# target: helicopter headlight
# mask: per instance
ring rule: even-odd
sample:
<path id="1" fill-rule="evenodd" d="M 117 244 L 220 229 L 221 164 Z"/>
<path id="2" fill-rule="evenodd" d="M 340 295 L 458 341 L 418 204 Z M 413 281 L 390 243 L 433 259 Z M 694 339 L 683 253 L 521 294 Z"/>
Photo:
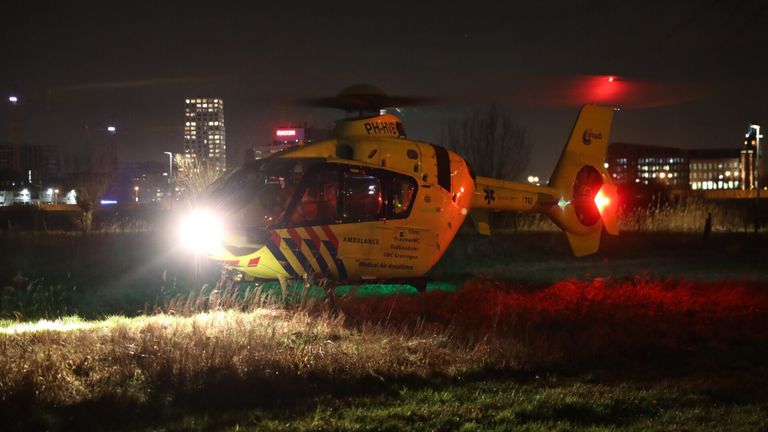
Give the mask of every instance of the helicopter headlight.
<path id="1" fill-rule="evenodd" d="M 220 220 L 211 212 L 198 210 L 193 212 L 184 219 L 180 226 L 180 236 L 182 244 L 187 248 L 198 253 L 203 253 L 211 251 L 219 245 L 222 239 L 223 232 L 223 228 Z"/>

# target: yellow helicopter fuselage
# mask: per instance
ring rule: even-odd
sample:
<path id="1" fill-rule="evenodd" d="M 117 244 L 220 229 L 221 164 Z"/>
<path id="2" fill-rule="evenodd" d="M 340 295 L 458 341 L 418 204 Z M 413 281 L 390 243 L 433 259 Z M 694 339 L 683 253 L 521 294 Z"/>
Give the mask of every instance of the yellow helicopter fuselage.
<path id="1" fill-rule="evenodd" d="M 296 147 L 244 165 L 213 185 L 207 208 L 222 225 L 220 238 L 205 250 L 206 255 L 229 269 L 254 278 L 271 279 L 319 276 L 343 281 L 373 279 L 403 279 L 421 277 L 434 266 L 452 242 L 464 220 L 471 213 L 480 234 L 491 234 L 486 215 L 490 211 L 542 212 L 563 228 L 576 256 L 596 252 L 602 227 L 616 234 L 614 221 L 615 203 L 599 213 L 593 201 L 599 189 L 611 191 L 612 184 L 602 164 L 609 134 L 612 110 L 588 105 L 582 110 L 549 186 L 538 186 L 475 176 L 464 159 L 454 152 L 433 144 L 406 139 L 400 119 L 387 114 L 338 121 L 331 139 Z"/>
<path id="2" fill-rule="evenodd" d="M 272 159 L 320 160 L 317 164 L 338 174 L 338 182 L 333 182 L 335 196 L 330 200 L 336 208 L 333 218 L 290 218 L 302 205 L 304 196 L 297 199 L 282 215 L 283 220 L 268 227 L 269 237 L 261 248 L 249 254 L 238 256 L 235 248 L 227 248 L 227 242 L 238 244 L 236 236 L 224 236 L 224 244 L 209 253 L 209 257 L 251 277 L 269 279 L 310 275 L 324 275 L 343 280 L 353 279 L 408 278 L 422 276 L 437 262 L 450 244 L 471 208 L 475 184 L 466 162 L 454 152 L 423 142 L 407 140 L 403 136 L 399 119 L 389 114 L 371 118 L 339 122 L 334 138 L 299 147 L 271 156 Z M 352 181 L 365 183 L 362 191 L 345 184 Z M 318 184 L 311 179 L 305 179 L 304 191 Z M 362 206 L 352 202 L 360 193 L 364 194 Z M 408 196 L 398 196 L 404 187 Z"/>

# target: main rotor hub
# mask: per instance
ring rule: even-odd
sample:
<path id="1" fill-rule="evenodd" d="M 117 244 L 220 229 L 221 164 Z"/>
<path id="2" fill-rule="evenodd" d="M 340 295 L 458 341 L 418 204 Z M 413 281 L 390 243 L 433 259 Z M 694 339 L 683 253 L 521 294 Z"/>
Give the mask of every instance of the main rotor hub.
<path id="1" fill-rule="evenodd" d="M 389 108 L 421 105 L 431 101 L 426 98 L 416 97 L 394 96 L 389 95 L 378 87 L 368 84 L 358 84 L 346 88 L 341 91 L 334 97 L 309 99 L 302 101 L 303 103 L 311 106 L 315 106 L 340 109 L 351 113 L 355 113 L 360 117 L 378 115 L 382 109 Z"/>

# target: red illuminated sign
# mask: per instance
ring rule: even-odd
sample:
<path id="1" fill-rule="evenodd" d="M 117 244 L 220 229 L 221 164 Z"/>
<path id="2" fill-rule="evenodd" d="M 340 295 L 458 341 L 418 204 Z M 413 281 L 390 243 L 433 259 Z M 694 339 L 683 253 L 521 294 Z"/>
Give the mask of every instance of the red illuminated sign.
<path id="1" fill-rule="evenodd" d="M 275 141 L 281 142 L 290 141 L 300 141 L 304 140 L 304 128 L 297 128 L 281 127 L 275 129 L 274 136 Z"/>

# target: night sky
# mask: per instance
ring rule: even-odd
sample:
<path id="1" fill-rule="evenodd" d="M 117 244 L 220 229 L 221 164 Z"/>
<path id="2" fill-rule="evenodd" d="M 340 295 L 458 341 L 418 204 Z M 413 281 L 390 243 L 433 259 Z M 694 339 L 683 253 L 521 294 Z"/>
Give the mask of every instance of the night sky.
<path id="1" fill-rule="evenodd" d="M 438 141 L 441 121 L 459 118 L 468 109 L 496 102 L 509 105 L 535 141 L 530 172 L 548 175 L 569 132 L 579 104 L 592 101 L 623 107 L 615 119 L 613 141 L 691 148 L 738 147 L 750 120 L 768 125 L 768 60 L 768 3 L 752 0 L 631 2 L 618 1 L 442 2 L 357 2 L 312 1 L 258 2 L 120 2 L 6 2 L 2 5 L 0 88 L 2 95 L 0 142 L 10 141 L 8 94 L 17 93 L 23 105 L 24 141 L 36 144 L 55 144 L 71 150 L 82 144 L 88 127 L 90 139 L 110 122 L 119 126 L 118 143 L 121 160 L 164 160 L 163 151 L 182 151 L 185 97 L 219 97 L 224 98 L 229 162 L 239 164 L 247 147 L 270 140 L 272 127 L 292 121 L 327 126 L 343 113 L 332 110 L 299 108 L 290 103 L 301 97 L 331 96 L 350 84 L 373 83 L 391 94 L 433 97 L 441 101 L 437 106 L 404 109 L 401 115 L 411 138 Z M 609 89 L 604 86 L 611 75 L 618 77 Z"/>

